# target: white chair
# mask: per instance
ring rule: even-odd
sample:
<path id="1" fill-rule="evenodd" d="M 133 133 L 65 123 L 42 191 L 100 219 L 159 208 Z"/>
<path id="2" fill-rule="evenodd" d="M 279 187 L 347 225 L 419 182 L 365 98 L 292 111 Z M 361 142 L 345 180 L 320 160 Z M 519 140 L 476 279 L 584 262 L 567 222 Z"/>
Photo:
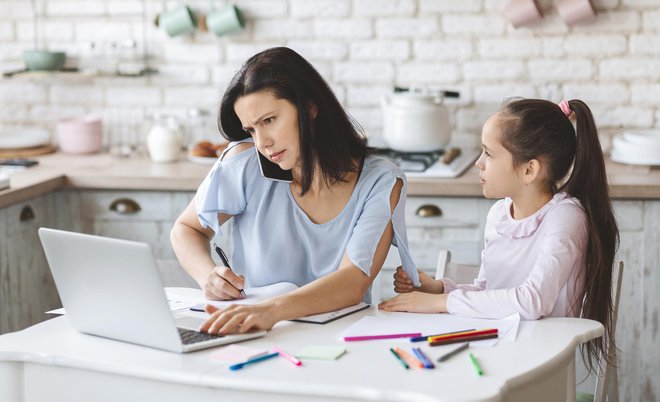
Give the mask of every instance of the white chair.
<path id="1" fill-rule="evenodd" d="M 607 363 L 608 360 L 614 364 L 617 365 L 616 347 L 610 349 L 609 339 L 605 336 L 605 352 L 599 357 L 596 375 L 596 383 L 595 394 L 578 393 L 576 400 L 577 402 L 595 401 L 599 402 L 603 401 L 612 402 L 618 402 L 618 368 Z M 615 261 L 612 272 L 612 286 L 611 290 L 612 294 L 612 334 L 614 337 L 616 329 L 620 296 L 624 265 L 623 261 Z"/>
<path id="2" fill-rule="evenodd" d="M 618 402 L 618 371 L 616 366 L 607 365 L 607 360 L 617 365 L 616 348 L 610 348 L 609 339 L 605 338 L 605 353 L 599 358 L 597 370 L 595 394 L 578 393 L 576 400 L 578 402 L 597 401 Z M 480 267 L 475 265 L 459 264 L 451 263 L 451 253 L 447 250 L 440 250 L 436 268 L 435 279 L 439 279 L 445 277 L 451 278 L 454 282 L 463 284 L 472 282 L 477 277 Z M 616 261 L 613 267 L 612 276 L 612 305 L 613 309 L 612 316 L 612 335 L 615 335 L 624 265 L 622 261 Z"/>
<path id="3" fill-rule="evenodd" d="M 440 250 L 435 275 L 435 279 L 439 279 L 445 277 L 452 279 L 456 284 L 471 284 L 477 276 L 480 268 L 478 265 L 461 264 L 453 263 L 451 261 L 451 252 L 447 250 Z"/>

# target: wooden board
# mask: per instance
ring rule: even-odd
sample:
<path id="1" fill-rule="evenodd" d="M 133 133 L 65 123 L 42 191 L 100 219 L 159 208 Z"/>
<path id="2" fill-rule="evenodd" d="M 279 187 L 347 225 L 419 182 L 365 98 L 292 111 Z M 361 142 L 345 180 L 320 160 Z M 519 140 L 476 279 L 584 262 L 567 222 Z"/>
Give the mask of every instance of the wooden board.
<path id="1" fill-rule="evenodd" d="M 0 158 L 26 157 L 48 154 L 52 153 L 56 151 L 55 147 L 51 145 L 43 145 L 39 146 L 27 148 L 1 149 L 0 150 Z"/>

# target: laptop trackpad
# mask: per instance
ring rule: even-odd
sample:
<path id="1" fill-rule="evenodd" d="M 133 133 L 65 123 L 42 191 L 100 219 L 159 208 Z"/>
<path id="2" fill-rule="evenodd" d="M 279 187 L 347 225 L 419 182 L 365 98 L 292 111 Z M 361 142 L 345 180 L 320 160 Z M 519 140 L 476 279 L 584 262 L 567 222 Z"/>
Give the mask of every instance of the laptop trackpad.
<path id="1" fill-rule="evenodd" d="M 190 330 L 197 331 L 200 326 L 205 320 L 201 318 L 189 316 L 181 315 L 177 315 L 179 316 L 175 316 L 175 325 L 180 328 L 188 329 Z"/>

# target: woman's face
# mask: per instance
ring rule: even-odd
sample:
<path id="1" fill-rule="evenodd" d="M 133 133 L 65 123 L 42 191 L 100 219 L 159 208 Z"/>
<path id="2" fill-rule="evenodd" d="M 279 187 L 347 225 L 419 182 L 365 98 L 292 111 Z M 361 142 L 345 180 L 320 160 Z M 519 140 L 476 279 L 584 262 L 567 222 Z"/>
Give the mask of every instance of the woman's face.
<path id="1" fill-rule="evenodd" d="M 277 98 L 269 91 L 249 94 L 238 98 L 234 105 L 234 110 L 240 121 L 244 130 L 251 135 L 259 152 L 284 170 L 289 170 L 299 167 L 299 133 L 297 108 L 287 100 Z"/>
<path id="2" fill-rule="evenodd" d="M 495 198 L 514 197 L 523 185 L 518 169 L 514 168 L 513 159 L 513 155 L 501 144 L 501 128 L 498 113 L 489 118 L 483 126 L 481 139 L 482 141 L 482 153 L 474 165 L 479 169 L 480 183 L 482 187 L 483 195 L 487 198 Z"/>

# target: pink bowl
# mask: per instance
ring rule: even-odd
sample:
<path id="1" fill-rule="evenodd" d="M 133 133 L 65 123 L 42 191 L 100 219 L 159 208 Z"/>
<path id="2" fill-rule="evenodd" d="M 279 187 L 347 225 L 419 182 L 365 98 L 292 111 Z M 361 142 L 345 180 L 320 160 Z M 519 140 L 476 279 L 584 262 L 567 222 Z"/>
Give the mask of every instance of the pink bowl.
<path id="1" fill-rule="evenodd" d="M 60 149 L 63 153 L 78 154 L 86 154 L 99 152 L 102 144 L 102 125 L 100 117 L 91 115 L 76 118 L 62 119 L 57 124 L 57 136 Z"/>

